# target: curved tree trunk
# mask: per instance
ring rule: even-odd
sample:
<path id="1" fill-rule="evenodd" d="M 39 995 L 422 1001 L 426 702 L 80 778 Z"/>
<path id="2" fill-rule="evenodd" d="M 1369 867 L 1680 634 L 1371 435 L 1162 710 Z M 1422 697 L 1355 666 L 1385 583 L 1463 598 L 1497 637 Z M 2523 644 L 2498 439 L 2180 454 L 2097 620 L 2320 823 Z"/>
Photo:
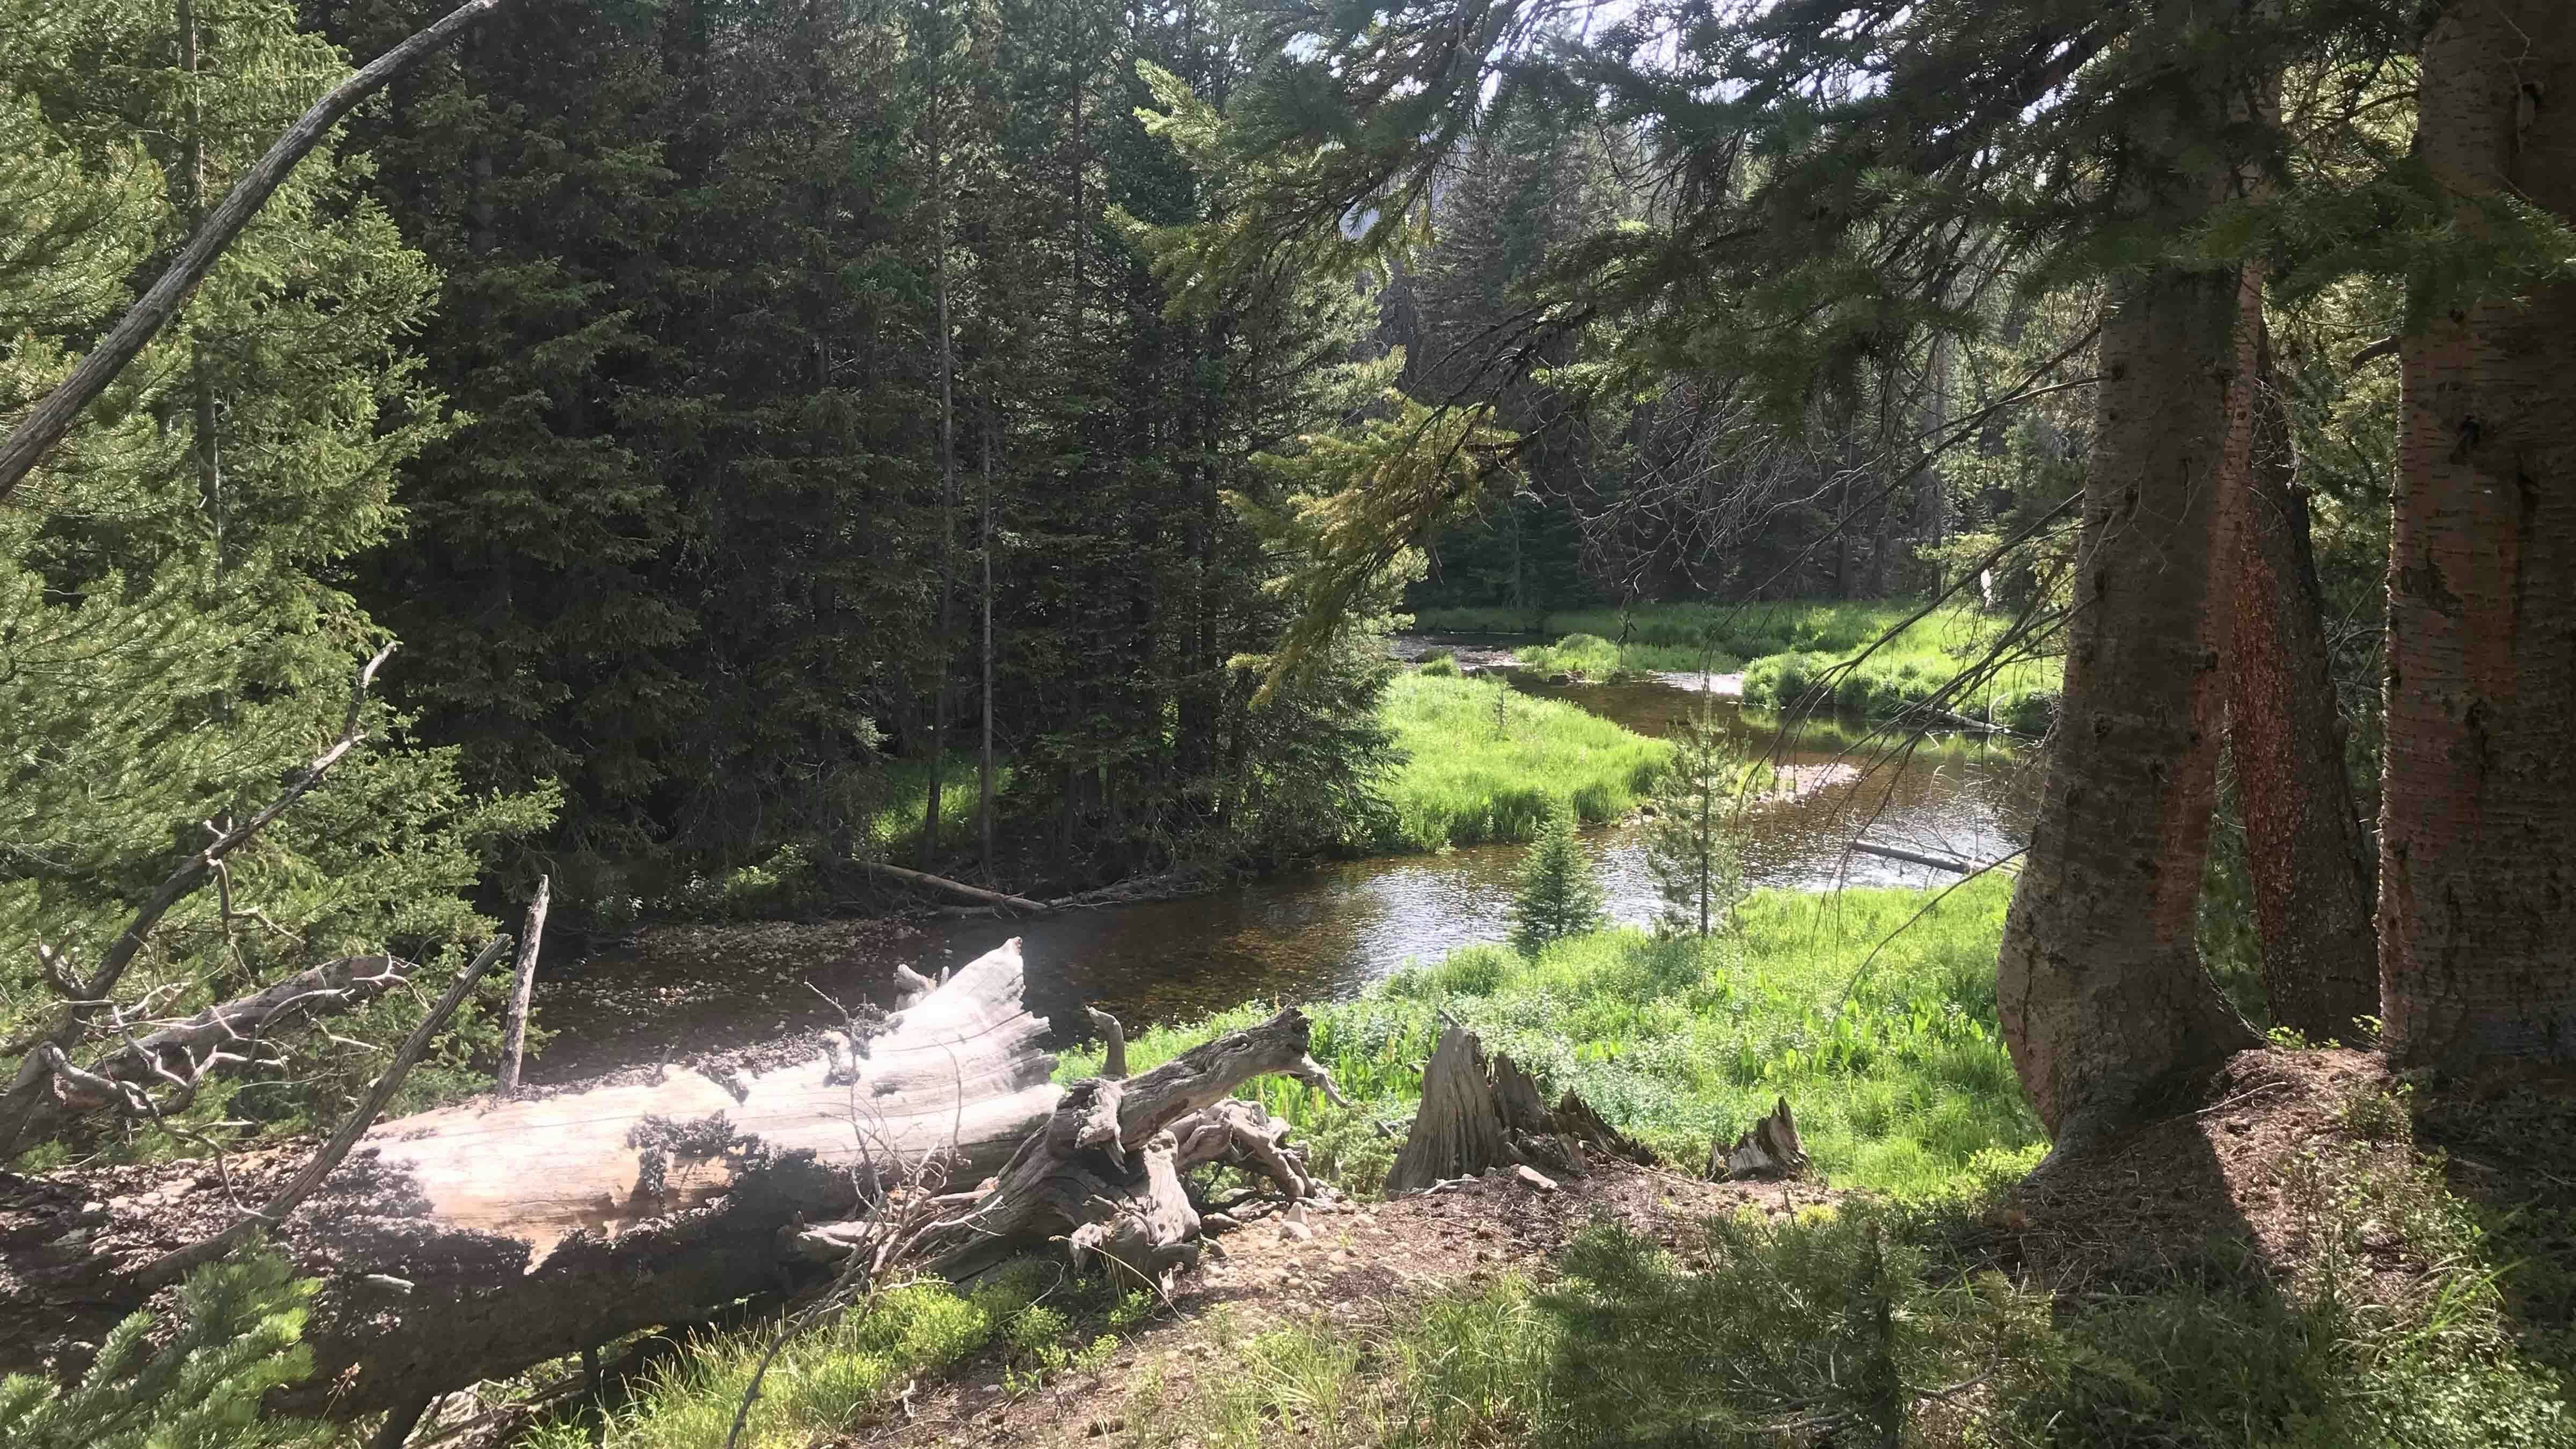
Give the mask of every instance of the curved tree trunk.
<path id="1" fill-rule="evenodd" d="M 2227 741 L 2243 815 L 2263 974 L 2273 1020 L 2317 1040 L 2354 1040 L 2356 1020 L 2378 1014 L 2378 987 L 2371 868 L 2345 762 L 2345 736 L 2325 647 L 2322 592 L 2313 565 L 2306 500 L 2297 483 L 2286 415 L 2265 331 L 2259 270 L 2250 267 L 2241 303 L 2236 435 L 2245 446 L 2231 450 L 2229 504 L 2236 512 Z"/>
<path id="2" fill-rule="evenodd" d="M 2396 1063 L 2476 1073 L 2514 1062 L 2576 1062 L 2576 795 L 2566 777 L 2576 746 L 2576 285 L 2560 281 L 2518 296 L 2450 299 L 2403 342 L 2406 411 L 2391 550 L 2379 914 L 2385 1048 Z M 2466 235 L 2486 234 L 2491 203 L 2510 197 L 2576 222 L 2576 16 L 2562 0 L 2484 0 L 2446 5 L 2424 41 L 2417 147 Z"/>

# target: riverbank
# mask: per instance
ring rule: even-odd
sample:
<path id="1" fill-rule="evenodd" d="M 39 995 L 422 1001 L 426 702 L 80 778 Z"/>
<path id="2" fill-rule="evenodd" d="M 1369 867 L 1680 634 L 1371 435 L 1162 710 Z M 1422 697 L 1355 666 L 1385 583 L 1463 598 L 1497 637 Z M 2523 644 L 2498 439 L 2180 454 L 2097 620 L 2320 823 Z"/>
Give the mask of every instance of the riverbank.
<path id="1" fill-rule="evenodd" d="M 1382 712 L 1403 761 L 1385 787 L 1395 826 L 1376 843 L 1385 851 L 1427 851 L 1497 842 L 1527 842 L 1550 810 L 1570 812 L 1580 823 L 1597 826 L 1633 813 L 1668 767 L 1672 748 L 1570 703 L 1523 694 L 1503 682 L 1415 671 L 1392 680 Z"/>
<path id="2" fill-rule="evenodd" d="M 1335 1109 L 1302 1086 L 1261 1093 L 1303 1124 L 1312 1167 L 1354 1196 L 1273 1218 L 1249 1206 L 1166 1297 L 1027 1259 L 967 1289 L 917 1282 L 890 1287 L 778 1357 L 743 1442 L 765 1449 L 981 1444 L 1250 1449 L 1284 1444 L 1474 1446 L 1639 1442 L 1807 1442 L 1781 1425 L 1842 1424 L 1927 1445 L 2325 1444 L 2447 1449 L 2570 1444 L 2563 1311 L 2545 1296 L 2569 1255 L 2532 1234 L 2545 1185 L 2486 1166 L 2443 1172 L 2418 1152 L 2442 1144 L 2488 1161 L 2505 1134 L 2562 1146 L 2568 1123 L 2513 1109 L 2481 1139 L 2443 1137 L 2442 1120 L 2362 1053 L 2273 1049 L 2243 1053 L 2207 1089 L 2213 1103 L 2026 1178 L 2040 1148 L 1994 1034 L 1991 963 L 2002 892 L 1972 886 L 1935 905 L 1928 893 L 1849 893 L 1842 902 L 1756 897 L 1740 942 L 1721 950 L 1615 932 L 1565 943 L 1534 961 L 1469 950 L 1317 1015 L 1316 1049 L 1359 1106 Z M 1596 1159 L 1592 1177 L 1543 1184 L 1505 1174 L 1405 1200 L 1370 1200 L 1437 1016 L 1444 1010 L 1680 1159 L 1659 1172 Z M 601 1418 L 572 1413 L 536 1429 L 540 1449 L 717 1449 L 769 1336 L 755 1331 L 701 1339 Z M 1707 1141 L 1777 1096 L 1794 1103 L 1822 1181 L 1751 1186 L 1694 1181 Z M 1233 1016 L 1132 1041 L 1129 1068 L 1140 1071 L 1233 1022 Z"/>
<path id="3" fill-rule="evenodd" d="M 2041 1139 L 1995 1027 L 1994 964 L 2010 883 L 1990 877 L 1947 892 L 1854 889 L 1830 895 L 1759 891 L 1739 907 L 1740 931 L 1704 942 L 1627 928 L 1568 939 L 1529 959 L 1504 946 L 1475 946 L 1395 976 L 1352 1000 L 1314 1005 L 1315 1053 L 1356 1106 L 1341 1109 L 1289 1083 L 1258 1086 L 1263 1105 L 1305 1132 L 1317 1162 L 1333 1178 L 1367 1192 L 1382 1178 L 1394 1149 L 1372 1124 L 1409 1119 L 1420 1090 L 1420 1071 L 1444 1018 L 1461 1022 L 1557 1087 L 1574 1089 L 1617 1125 L 1677 1163 L 1704 1161 L 1713 1134 L 1732 1135 L 1784 1095 L 1793 1100 L 1809 1152 L 1830 1181 L 1904 1197 L 1931 1193 L 1989 1158 L 2028 1166 Z M 1267 1014 L 1267 1004 L 1249 1003 L 1206 1020 L 1140 1032 L 1128 1044 L 1130 1066 L 1138 1071 Z M 1067 1053 L 1058 1073 L 1067 1082 L 1097 1070 L 1095 1050 Z"/>
<path id="4" fill-rule="evenodd" d="M 1946 606 L 1909 623 L 1920 601 L 1896 600 L 1641 604 L 1625 611 L 1602 609 L 1532 612 L 1490 608 L 1419 610 L 1415 627 L 1430 634 L 1529 634 L 1535 642 L 1516 648 L 1517 661 L 1539 670 L 1593 678 L 1706 672 L 1728 677 L 1749 708 L 1796 714 L 1832 714 L 1878 723 L 1927 712 L 1953 722 L 2038 737 L 2052 724 L 2063 663 L 2047 646 L 2012 645 L 1991 661 L 2011 622 L 1967 606 Z"/>

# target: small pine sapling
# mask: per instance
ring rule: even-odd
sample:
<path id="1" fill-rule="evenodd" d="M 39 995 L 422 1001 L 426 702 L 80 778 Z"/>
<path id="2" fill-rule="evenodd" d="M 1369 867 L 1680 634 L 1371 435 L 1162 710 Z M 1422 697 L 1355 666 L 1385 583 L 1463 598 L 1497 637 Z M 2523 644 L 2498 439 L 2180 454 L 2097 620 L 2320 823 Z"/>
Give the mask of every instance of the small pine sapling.
<path id="1" fill-rule="evenodd" d="M 1654 814 L 1646 830 L 1647 864 L 1665 905 L 1658 925 L 1672 933 L 1694 932 L 1703 939 L 1726 928 L 1745 889 L 1736 834 L 1741 791 L 1747 782 L 1748 765 L 1732 741 L 1706 717 L 1685 722 L 1673 736 L 1674 762 L 1650 798 Z"/>
<path id="2" fill-rule="evenodd" d="M 1549 808 L 1523 870 L 1514 911 L 1513 945 L 1525 955 L 1533 956 L 1556 939 L 1597 929 L 1604 919 L 1605 893 L 1574 832 L 1571 808 L 1561 805 Z"/>

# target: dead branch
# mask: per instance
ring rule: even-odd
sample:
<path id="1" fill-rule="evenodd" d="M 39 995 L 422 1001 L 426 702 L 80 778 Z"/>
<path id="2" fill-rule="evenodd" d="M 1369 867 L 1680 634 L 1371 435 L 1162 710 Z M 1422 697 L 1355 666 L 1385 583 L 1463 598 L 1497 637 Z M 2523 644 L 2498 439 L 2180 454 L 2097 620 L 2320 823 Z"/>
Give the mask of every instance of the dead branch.
<path id="1" fill-rule="evenodd" d="M 72 993 L 56 1026 L 39 1040 L 67 1050 L 79 1040 L 88 1024 L 108 1002 L 121 977 L 165 914 L 201 886 L 218 864 L 299 801 L 365 737 L 360 724 L 365 697 L 376 673 L 397 646 L 389 642 L 358 670 L 340 734 L 335 741 L 302 770 L 276 800 L 243 823 L 218 832 L 214 840 L 182 862 L 154 892 L 107 951 L 97 970 Z M 10 1160 L 22 1150 L 27 1126 L 45 1098 L 50 1075 L 40 1053 L 31 1049 L 23 1058 L 9 1089 L 0 1096 L 0 1161 Z"/>
<path id="2" fill-rule="evenodd" d="M 515 1096 L 518 1090 L 533 979 L 538 962 L 550 894 L 550 876 L 542 876 L 528 911 L 518 950 L 497 1090 L 504 1096 Z"/>
<path id="3" fill-rule="evenodd" d="M 910 883 L 934 888 L 991 906 L 1034 914 L 1044 914 L 1052 908 L 1047 904 L 1024 897 L 988 890 L 927 873 L 879 862 L 866 862 L 865 868 Z"/>

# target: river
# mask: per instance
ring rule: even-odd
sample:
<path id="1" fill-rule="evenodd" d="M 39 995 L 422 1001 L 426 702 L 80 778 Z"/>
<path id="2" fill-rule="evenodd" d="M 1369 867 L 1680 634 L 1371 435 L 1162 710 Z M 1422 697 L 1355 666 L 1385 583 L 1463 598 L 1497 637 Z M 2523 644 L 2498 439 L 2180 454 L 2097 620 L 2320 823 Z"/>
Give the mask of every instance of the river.
<path id="1" fill-rule="evenodd" d="M 541 1019 L 567 1034 L 531 1068 L 533 1080 L 561 1080 L 614 1065 L 740 1045 L 832 1017 L 816 990 L 850 1001 L 873 995 L 888 952 L 926 966 L 965 961 L 1014 934 L 1025 939 L 1032 1006 L 1064 1023 L 1086 999 L 1134 1024 L 1186 1020 L 1252 999 L 1291 1002 L 1347 997 L 1413 961 L 1433 961 L 1459 946 L 1504 940 L 1523 845 L 1493 845 L 1422 856 L 1378 857 L 1267 876 L 1187 899 L 1070 911 L 1027 921 L 978 920 L 908 927 L 856 922 L 767 927 L 666 928 L 540 981 Z M 1848 850 L 1857 837 L 1923 853 L 1982 860 L 2004 855 L 2022 844 L 2037 792 L 2036 754 L 1956 737 L 1899 751 L 1827 725 L 1791 730 L 1726 698 L 1702 698 L 1691 675 L 1620 684 L 1547 684 L 1516 670 L 1508 677 L 1523 692 L 1566 700 L 1647 735 L 1662 736 L 1702 708 L 1748 752 L 1770 760 L 1804 787 L 1750 810 L 1740 843 L 1750 884 L 1802 890 L 1946 883 L 1951 873 Z M 1659 909 L 1637 824 L 1585 832 L 1617 921 L 1644 925 Z"/>

